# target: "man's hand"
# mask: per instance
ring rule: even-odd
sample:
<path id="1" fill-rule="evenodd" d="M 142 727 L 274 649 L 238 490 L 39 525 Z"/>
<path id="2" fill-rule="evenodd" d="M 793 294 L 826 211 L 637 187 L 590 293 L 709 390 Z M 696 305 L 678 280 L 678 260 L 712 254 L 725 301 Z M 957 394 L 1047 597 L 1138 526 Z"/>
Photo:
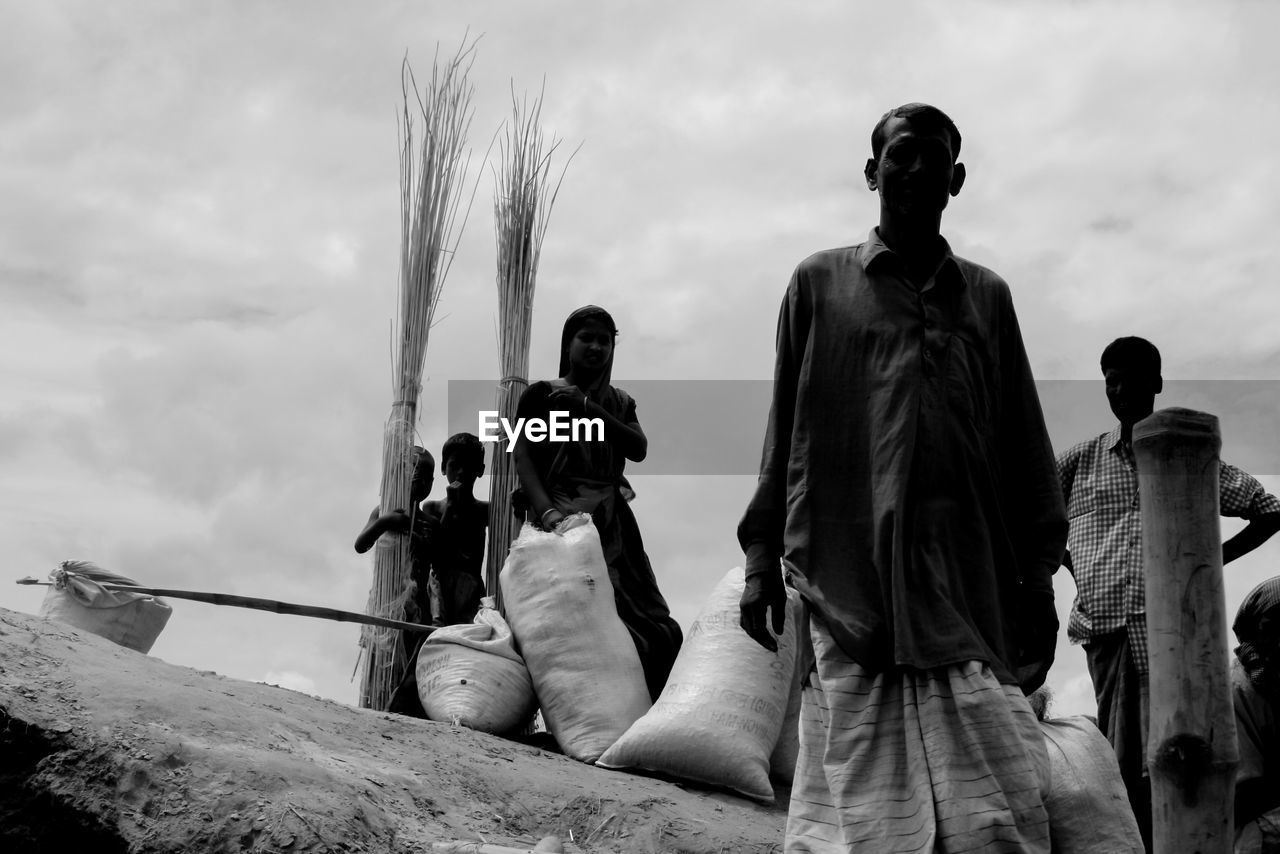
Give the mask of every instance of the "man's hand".
<path id="1" fill-rule="evenodd" d="M 1015 617 L 1018 643 L 1016 676 L 1024 695 L 1029 695 L 1044 684 L 1055 657 L 1059 622 L 1052 590 L 1031 592 L 1020 590 L 1018 598 L 1018 612 Z"/>
<path id="2" fill-rule="evenodd" d="M 770 621 L 774 633 L 779 635 L 784 631 L 787 602 L 787 598 L 778 558 L 762 544 L 753 544 L 748 551 L 745 572 L 745 586 L 740 602 L 740 624 L 744 631 L 762 646 L 772 652 L 777 652 L 777 640 L 769 631 Z"/>

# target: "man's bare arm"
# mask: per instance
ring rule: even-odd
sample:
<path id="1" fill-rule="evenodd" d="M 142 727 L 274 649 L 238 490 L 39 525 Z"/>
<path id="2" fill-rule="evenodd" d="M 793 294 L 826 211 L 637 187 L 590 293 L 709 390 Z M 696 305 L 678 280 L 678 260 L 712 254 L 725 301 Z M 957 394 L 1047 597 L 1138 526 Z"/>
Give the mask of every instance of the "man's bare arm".
<path id="1" fill-rule="evenodd" d="M 1251 519 L 1245 528 L 1223 543 L 1223 563 L 1227 564 L 1259 547 L 1280 530 L 1280 513 L 1271 513 Z"/>

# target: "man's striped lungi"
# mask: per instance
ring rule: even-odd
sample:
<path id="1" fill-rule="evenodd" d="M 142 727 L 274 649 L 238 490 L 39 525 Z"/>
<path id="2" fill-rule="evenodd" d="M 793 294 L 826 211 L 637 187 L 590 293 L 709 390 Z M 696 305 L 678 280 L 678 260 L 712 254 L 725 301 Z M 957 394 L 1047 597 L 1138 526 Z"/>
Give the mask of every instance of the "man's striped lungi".
<path id="1" fill-rule="evenodd" d="M 1049 789 L 1047 753 L 1038 721 L 1017 686 L 999 684 L 986 663 L 974 661 L 928 671 L 898 671 L 870 674 L 842 653 L 815 614 L 810 625 L 817 665 L 804 688 L 800 728 L 800 749 L 786 831 L 786 852 L 822 854 L 841 852 L 952 854 L 963 852 L 1049 852 L 1049 827 L 1043 800 Z"/>

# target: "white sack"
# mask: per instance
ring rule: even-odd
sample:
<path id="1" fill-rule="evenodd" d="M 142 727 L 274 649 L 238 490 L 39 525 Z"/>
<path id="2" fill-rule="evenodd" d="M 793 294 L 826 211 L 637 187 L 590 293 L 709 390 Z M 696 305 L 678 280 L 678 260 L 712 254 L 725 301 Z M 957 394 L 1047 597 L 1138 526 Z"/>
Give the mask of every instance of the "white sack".
<path id="1" fill-rule="evenodd" d="M 730 789 L 757 800 L 772 802 L 774 797 L 769 778 L 770 760 L 786 713 L 796 660 L 798 593 L 788 588 L 789 610 L 776 654 L 763 648 L 740 627 L 739 601 L 745 584 L 742 568 L 731 569 L 716 586 L 689 631 L 664 690 L 652 709 L 631 727 L 596 763 L 609 768 L 641 768 Z"/>
<path id="2" fill-rule="evenodd" d="M 149 651 L 171 615 L 173 609 L 162 599 L 145 594 L 108 590 L 102 583 L 138 586 L 136 581 L 103 569 L 87 561 L 66 561 L 49 576 L 55 585 L 49 587 L 39 610 L 40 617 L 59 621 L 106 638 L 118 644 L 145 654 Z"/>
<path id="3" fill-rule="evenodd" d="M 796 661 L 791 683 L 787 706 L 778 738 L 770 758 L 770 776 L 788 785 L 792 784 L 799 753 L 799 721 L 802 703 L 803 688 L 814 659 L 809 631 L 808 612 L 802 601 L 797 601 L 789 613 L 789 619 L 796 619 Z"/>
<path id="4" fill-rule="evenodd" d="M 1040 721 L 1050 762 L 1051 788 L 1045 803 L 1049 818 L 1052 849 L 1057 854 L 1141 854 L 1144 850 L 1139 832 L 1112 747 L 1094 723 L 1084 715 Z"/>
<path id="5" fill-rule="evenodd" d="M 486 606 L 480 609 L 471 624 L 458 624 L 437 629 L 425 639 L 418 652 L 416 674 L 419 698 L 428 718 L 495 734 L 502 734 L 528 722 L 535 708 L 534 690 L 527 666 L 515 649 L 511 631 L 501 614 L 491 607 L 492 600 L 485 597 Z"/>
<path id="6" fill-rule="evenodd" d="M 593 762 L 651 706 L 641 662 L 629 632 L 617 614 L 613 589 L 596 528 L 587 514 L 579 514 L 560 526 L 557 533 L 542 532 L 526 524 L 511 548 L 499 578 L 508 622 L 527 665 L 546 726 L 566 754 L 583 762 Z"/>

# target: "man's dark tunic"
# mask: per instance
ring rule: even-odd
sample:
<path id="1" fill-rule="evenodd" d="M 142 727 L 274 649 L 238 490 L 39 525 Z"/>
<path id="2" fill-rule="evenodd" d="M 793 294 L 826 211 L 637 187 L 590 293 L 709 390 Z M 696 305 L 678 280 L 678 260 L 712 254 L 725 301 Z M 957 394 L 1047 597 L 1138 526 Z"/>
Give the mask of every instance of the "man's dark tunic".
<path id="1" fill-rule="evenodd" d="M 934 277 L 919 290 L 906 276 L 900 258 L 883 244 L 875 229 L 865 244 L 817 253 L 799 265 L 786 292 L 779 319 L 774 393 L 757 490 L 738 529 L 741 544 L 765 542 L 782 555 L 796 586 L 850 658 L 875 672 L 895 665 L 926 669 L 972 660 L 986 661 L 1000 682 L 1013 683 L 1016 647 L 1013 621 L 1020 582 L 1026 590 L 1049 591 L 1065 545 L 1067 525 L 1053 455 L 1007 284 L 991 271 L 946 252 Z"/>

